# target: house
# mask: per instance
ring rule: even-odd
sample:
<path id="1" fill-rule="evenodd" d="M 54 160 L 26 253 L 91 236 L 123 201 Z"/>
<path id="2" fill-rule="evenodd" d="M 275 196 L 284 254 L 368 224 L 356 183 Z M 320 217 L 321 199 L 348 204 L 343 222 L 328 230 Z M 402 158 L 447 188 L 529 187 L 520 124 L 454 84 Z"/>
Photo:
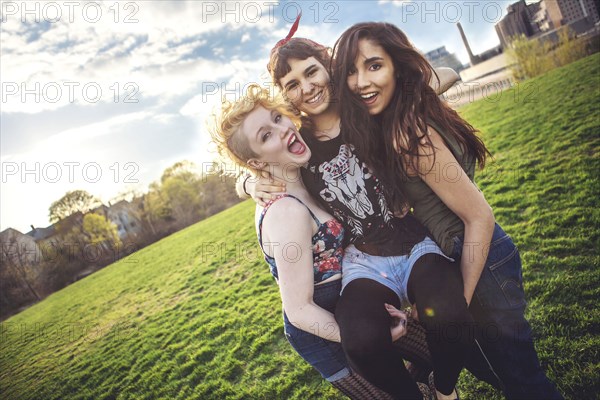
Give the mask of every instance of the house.
<path id="1" fill-rule="evenodd" d="M 33 266 L 39 263 L 42 257 L 42 254 L 38 245 L 35 239 L 12 228 L 8 228 L 0 233 L 1 257 L 1 265 L 13 264 L 21 267 L 26 266 Z"/>
<path id="2" fill-rule="evenodd" d="M 122 200 L 114 204 L 109 203 L 108 207 L 103 204 L 89 211 L 103 216 L 109 221 L 116 225 L 119 238 L 124 242 L 130 241 L 142 233 L 142 227 L 141 218 L 139 217 L 140 213 L 137 209 L 136 205 L 125 200 Z"/>
<path id="3" fill-rule="evenodd" d="M 122 200 L 114 204 L 109 204 L 106 215 L 107 219 L 116 224 L 118 233 L 122 241 L 130 240 L 142 233 L 142 224 L 139 212 L 134 204 L 125 200 Z"/>
<path id="4" fill-rule="evenodd" d="M 37 244 L 41 256 L 37 261 L 53 261 L 57 259 L 58 254 L 66 251 L 70 254 L 76 250 L 76 243 L 71 243 L 65 242 L 65 235 L 72 231 L 76 227 L 81 229 L 83 225 L 83 213 L 77 212 L 45 228 L 36 228 L 31 224 L 32 230 L 25 234 L 32 238 Z"/>

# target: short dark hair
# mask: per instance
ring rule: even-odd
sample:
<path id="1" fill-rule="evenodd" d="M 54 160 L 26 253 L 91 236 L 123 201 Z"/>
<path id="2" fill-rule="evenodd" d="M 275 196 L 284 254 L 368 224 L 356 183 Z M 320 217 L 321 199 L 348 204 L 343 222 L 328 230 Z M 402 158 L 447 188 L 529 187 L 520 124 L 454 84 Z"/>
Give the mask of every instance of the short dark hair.
<path id="1" fill-rule="evenodd" d="M 282 89 L 279 80 L 291 71 L 289 60 L 292 59 L 304 60 L 313 57 L 322 64 L 325 69 L 330 69 L 331 60 L 330 49 L 309 39 L 303 38 L 292 38 L 283 45 L 274 47 L 271 51 L 269 62 L 267 68 L 275 85 Z"/>

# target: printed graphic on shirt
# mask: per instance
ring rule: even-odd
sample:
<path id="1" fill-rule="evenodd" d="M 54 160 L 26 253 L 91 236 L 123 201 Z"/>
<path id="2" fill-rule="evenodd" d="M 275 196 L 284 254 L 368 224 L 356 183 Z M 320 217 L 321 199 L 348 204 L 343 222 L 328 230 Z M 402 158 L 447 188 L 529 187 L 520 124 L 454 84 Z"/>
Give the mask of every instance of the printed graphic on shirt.
<path id="1" fill-rule="evenodd" d="M 425 231 L 417 221 L 409 216 L 400 219 L 394 218 L 386 201 L 381 183 L 365 163 L 361 162 L 360 157 L 354 153 L 355 147 L 345 144 L 339 137 L 323 143 L 317 143 L 314 147 L 312 156 L 307 167 L 302 169 L 303 181 L 310 194 L 319 199 L 324 208 L 343 224 L 345 231 L 345 246 L 351 243 L 376 245 L 382 255 L 404 255 L 425 236 Z"/>
<path id="2" fill-rule="evenodd" d="M 322 163 L 319 167 L 319 171 L 322 175 L 325 187 L 320 194 L 323 199 L 329 202 L 337 200 L 346 206 L 356 216 L 361 219 L 365 219 L 369 215 L 373 215 L 374 209 L 372 204 L 367 195 L 365 184 L 365 179 L 369 179 L 372 175 L 369 169 L 365 166 L 361 167 L 357 158 L 346 145 L 341 145 L 338 156 L 327 162 Z"/>

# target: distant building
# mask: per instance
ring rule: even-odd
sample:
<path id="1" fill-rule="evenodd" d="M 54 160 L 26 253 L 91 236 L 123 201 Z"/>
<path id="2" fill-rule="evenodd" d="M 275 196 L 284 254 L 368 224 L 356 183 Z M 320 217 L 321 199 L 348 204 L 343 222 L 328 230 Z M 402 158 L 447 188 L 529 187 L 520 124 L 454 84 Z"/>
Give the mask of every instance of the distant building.
<path id="1" fill-rule="evenodd" d="M 66 234 L 76 227 L 82 228 L 83 222 L 83 214 L 78 211 L 63 219 L 45 228 L 35 228 L 32 224 L 31 226 L 32 230 L 26 233 L 26 235 L 32 237 L 42 251 L 42 253 L 58 248 L 64 245 L 62 235 Z"/>
<path id="2" fill-rule="evenodd" d="M 443 67 L 449 67 L 453 69 L 458 72 L 464 68 L 462 64 L 458 59 L 454 53 L 449 53 L 445 46 L 443 46 L 428 52 L 425 55 L 426 58 L 434 68 Z"/>
<path id="3" fill-rule="evenodd" d="M 56 234 L 54 227 L 54 225 L 51 225 L 45 228 L 35 228 L 32 224 L 31 227 L 32 230 L 25 234 L 33 238 L 36 242 L 39 241 L 44 240 Z"/>
<path id="4" fill-rule="evenodd" d="M 506 48 L 512 37 L 523 35 L 529 38 L 533 37 L 546 36 L 551 32 L 563 26 L 567 25 L 579 34 L 592 29 L 594 25 L 600 21 L 598 7 L 596 0 L 542 0 L 538 3 L 526 4 L 524 0 L 509 5 L 507 9 L 508 13 L 495 27 L 498 36 L 502 47 Z"/>
<path id="5" fill-rule="evenodd" d="M 14 264 L 20 267 L 29 266 L 33 266 L 37 264 L 40 258 L 40 250 L 37 243 L 31 236 L 23 234 L 17 230 L 12 228 L 8 228 L 0 233 L 0 240 L 1 250 L 0 257 L 3 265 L 10 264 Z"/>
<path id="6" fill-rule="evenodd" d="M 533 22 L 536 18 L 536 13 L 539 17 L 540 3 L 526 4 L 524 0 L 520 0 L 519 2 L 509 5 L 507 9 L 507 15 L 499 22 L 495 26 L 496 31 L 503 49 L 509 44 L 512 37 L 523 35 L 527 37 L 531 37 L 540 32 L 538 24 Z"/>
<path id="7" fill-rule="evenodd" d="M 107 220 L 116 225 L 118 236 L 123 241 L 130 240 L 142 233 L 142 224 L 139 216 L 139 212 L 136 205 L 125 200 L 122 200 L 114 204 L 109 203 L 108 207 L 102 204 L 90 212 L 104 216 Z"/>
<path id="8" fill-rule="evenodd" d="M 545 32 L 549 31 L 554 29 L 554 25 L 549 17 L 547 9 L 547 2 L 541 0 L 539 9 L 536 13 L 532 18 L 532 23 L 536 25 L 540 31 Z"/>
<path id="9" fill-rule="evenodd" d="M 133 238 L 142 233 L 142 223 L 139 215 L 139 211 L 134 203 L 122 200 L 114 204 L 110 204 L 106 216 L 109 220 L 117 225 L 117 229 L 119 236 L 122 240 Z"/>
<path id="10" fill-rule="evenodd" d="M 566 25 L 585 18 L 589 20 L 592 25 L 600 21 L 597 1 L 593 0 L 541 0 L 545 4 L 545 8 L 548 20 L 552 23 L 554 29 L 558 28 L 561 26 Z"/>

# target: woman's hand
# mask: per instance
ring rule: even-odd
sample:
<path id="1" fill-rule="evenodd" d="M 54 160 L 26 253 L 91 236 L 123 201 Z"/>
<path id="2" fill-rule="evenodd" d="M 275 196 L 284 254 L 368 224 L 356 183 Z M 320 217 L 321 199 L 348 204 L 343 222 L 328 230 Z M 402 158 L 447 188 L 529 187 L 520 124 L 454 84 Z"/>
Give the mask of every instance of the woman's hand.
<path id="1" fill-rule="evenodd" d="M 277 196 L 286 192 L 286 188 L 285 183 L 273 179 L 269 173 L 263 170 L 260 177 L 256 178 L 252 177 L 248 178 L 245 184 L 246 191 L 256 203 L 263 207 L 271 200 L 275 199 Z"/>
<path id="2" fill-rule="evenodd" d="M 406 327 L 407 323 L 407 314 L 399 310 L 392 305 L 385 303 L 385 307 L 388 312 L 392 318 L 392 325 L 390 329 L 392 338 L 392 341 L 396 341 L 407 333 Z"/>

